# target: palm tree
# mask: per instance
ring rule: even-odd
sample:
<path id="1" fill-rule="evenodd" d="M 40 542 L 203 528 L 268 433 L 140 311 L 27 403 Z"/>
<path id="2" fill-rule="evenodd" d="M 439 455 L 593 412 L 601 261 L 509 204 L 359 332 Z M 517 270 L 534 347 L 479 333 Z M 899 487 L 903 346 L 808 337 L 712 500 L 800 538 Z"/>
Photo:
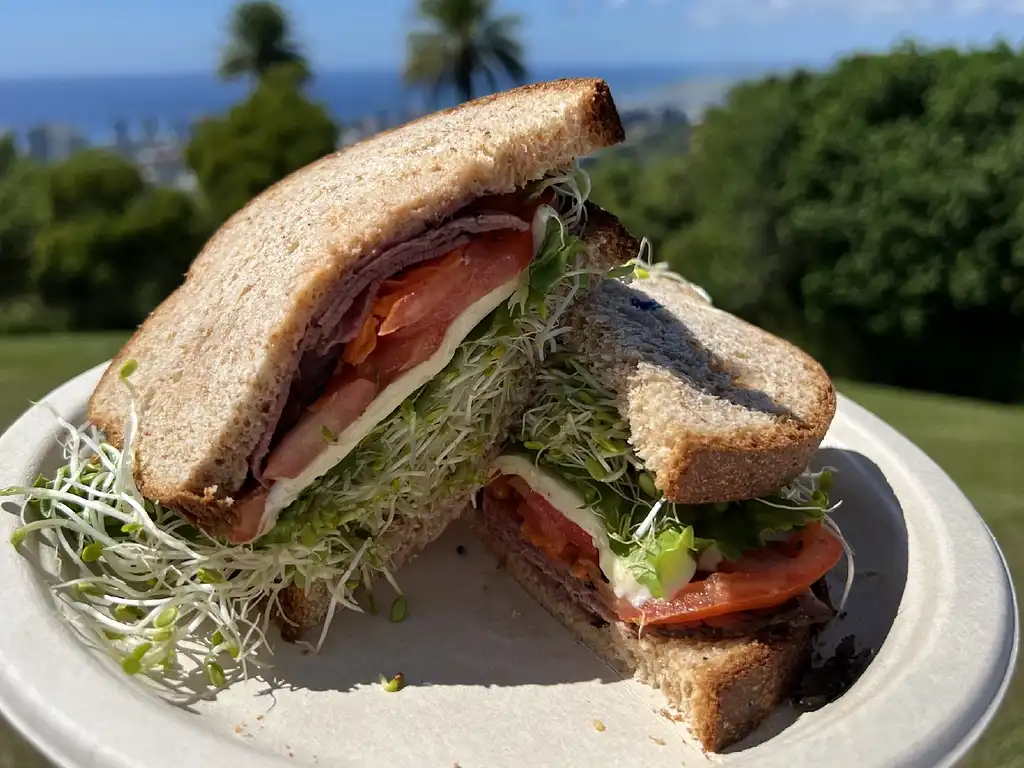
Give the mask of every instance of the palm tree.
<path id="1" fill-rule="evenodd" d="M 288 19 L 280 7 L 274 2 L 248 2 L 237 5 L 234 9 L 230 25 L 231 40 L 223 55 L 220 67 L 220 76 L 228 80 L 246 76 L 261 78 L 270 68 L 281 65 L 289 65 L 300 73 L 302 78 L 308 77 L 308 67 L 296 44 L 290 38 Z"/>
<path id="2" fill-rule="evenodd" d="M 475 94 L 475 82 L 481 76 L 485 78 L 492 92 L 497 89 L 497 70 L 503 70 L 515 83 L 522 83 L 527 75 L 523 60 L 523 50 L 518 38 L 519 18 L 513 15 L 494 16 L 492 0 L 418 0 L 417 17 L 428 28 L 415 30 L 409 34 L 404 79 L 407 84 L 427 87 L 434 102 L 445 87 L 452 87 L 462 100 L 471 100 Z"/>

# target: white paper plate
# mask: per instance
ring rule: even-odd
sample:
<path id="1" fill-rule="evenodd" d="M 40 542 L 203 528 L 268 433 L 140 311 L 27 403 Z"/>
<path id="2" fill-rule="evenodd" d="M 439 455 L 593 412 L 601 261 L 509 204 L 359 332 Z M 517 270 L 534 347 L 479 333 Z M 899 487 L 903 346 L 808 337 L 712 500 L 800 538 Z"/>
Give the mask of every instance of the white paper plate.
<path id="1" fill-rule="evenodd" d="M 409 597 L 410 616 L 403 624 L 351 613 L 337 620 L 322 656 L 305 655 L 293 647 L 279 646 L 272 679 L 250 680 L 186 711 L 159 700 L 107 660 L 88 651 L 58 618 L 39 571 L 6 544 L 16 518 L 0 512 L 0 707 L 9 720 L 56 764 L 79 767 L 283 766 L 288 765 L 351 766 L 706 765 L 709 760 L 740 766 L 927 766 L 952 764 L 978 739 L 1004 695 L 1017 653 L 1018 621 L 1013 591 L 1003 558 L 984 523 L 950 479 L 911 443 L 857 405 L 843 399 L 818 461 L 840 469 L 833 492 L 844 503 L 835 516 L 857 553 L 857 577 L 845 619 L 834 622 L 825 639 L 855 633 L 858 643 L 880 649 L 873 663 L 848 693 L 823 709 L 799 716 L 784 706 L 755 735 L 724 756 L 706 757 L 691 743 L 683 727 L 658 714 L 663 702 L 657 692 L 616 676 L 525 595 L 465 531 L 455 527 L 398 577 Z M 48 411 L 34 407 L 0 439 L 0 487 L 30 482 L 39 471 L 55 468 L 55 425 Z M 102 365 L 62 386 L 47 399 L 64 416 L 79 422 Z M 409 688 L 389 695 L 375 682 L 379 673 L 404 672 Z"/>

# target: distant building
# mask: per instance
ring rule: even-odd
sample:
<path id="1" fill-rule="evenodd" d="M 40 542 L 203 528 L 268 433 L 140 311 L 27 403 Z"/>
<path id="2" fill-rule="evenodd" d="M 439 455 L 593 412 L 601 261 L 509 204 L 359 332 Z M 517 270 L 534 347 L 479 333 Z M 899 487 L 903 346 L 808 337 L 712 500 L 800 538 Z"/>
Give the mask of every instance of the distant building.
<path id="1" fill-rule="evenodd" d="M 27 132 L 28 155 L 35 160 L 43 163 L 60 162 L 88 146 L 85 138 L 73 127 L 56 124 L 49 124 L 34 127 Z"/>
<path id="2" fill-rule="evenodd" d="M 163 141 L 140 147 L 135 151 L 134 159 L 140 170 L 141 175 L 147 183 L 164 186 L 178 186 L 181 175 L 187 170 L 183 156 L 183 149 L 177 142 Z"/>
<path id="3" fill-rule="evenodd" d="M 151 145 L 156 143 L 159 133 L 159 125 L 157 120 L 153 118 L 147 118 L 142 121 L 143 144 Z"/>
<path id="4" fill-rule="evenodd" d="M 114 148 L 115 152 L 126 159 L 130 159 L 133 148 L 133 142 L 129 130 L 127 121 L 120 119 L 114 123 Z"/>

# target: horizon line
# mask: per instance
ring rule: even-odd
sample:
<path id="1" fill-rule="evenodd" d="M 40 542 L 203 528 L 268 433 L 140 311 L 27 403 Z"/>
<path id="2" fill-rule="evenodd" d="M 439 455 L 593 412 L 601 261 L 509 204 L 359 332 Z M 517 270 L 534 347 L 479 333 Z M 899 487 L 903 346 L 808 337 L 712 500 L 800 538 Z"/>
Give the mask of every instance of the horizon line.
<path id="1" fill-rule="evenodd" d="M 828 57 L 822 57 L 816 61 L 787 59 L 773 60 L 687 60 L 667 62 L 653 62 L 631 61 L 610 63 L 592 62 L 538 62 L 528 67 L 528 75 L 531 70 L 558 68 L 573 69 L 597 69 L 620 70 L 625 69 L 672 70 L 692 67 L 707 68 L 741 68 L 794 67 L 825 63 Z M 55 80 L 136 79 L 182 77 L 209 77 L 220 79 L 216 70 L 158 70 L 138 72 L 88 72 L 0 74 L 0 82 L 50 81 Z M 351 67 L 338 66 L 320 69 L 313 68 L 313 79 L 326 75 L 393 75 L 401 73 L 402 65 L 382 66 L 376 67 L 355 66 Z M 234 81 L 224 81 L 229 85 L 234 82 L 245 83 L 245 77 Z"/>

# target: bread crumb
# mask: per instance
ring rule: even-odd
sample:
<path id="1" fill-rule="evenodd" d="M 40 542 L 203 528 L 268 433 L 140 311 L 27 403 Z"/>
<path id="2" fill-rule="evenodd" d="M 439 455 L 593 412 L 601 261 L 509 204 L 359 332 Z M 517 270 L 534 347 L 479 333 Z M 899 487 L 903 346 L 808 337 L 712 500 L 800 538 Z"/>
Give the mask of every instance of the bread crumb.
<path id="1" fill-rule="evenodd" d="M 236 724 L 233 729 L 236 734 L 241 735 L 244 729 L 244 724 Z"/>
<path id="2" fill-rule="evenodd" d="M 655 744 L 661 746 L 665 746 L 666 742 L 662 739 L 658 737 L 650 736 L 651 741 Z"/>
<path id="3" fill-rule="evenodd" d="M 517 618 L 521 616 L 523 614 L 517 609 L 513 609 L 512 612 L 512 616 L 513 618 Z"/>
<path id="4" fill-rule="evenodd" d="M 666 708 L 662 708 L 658 713 L 665 718 L 674 722 L 681 722 L 683 718 L 682 714 L 673 712 Z"/>
<path id="5" fill-rule="evenodd" d="M 604 724 L 601 720 L 594 720 L 593 723 L 595 729 L 599 732 L 603 732 L 606 730 L 606 726 Z"/>

